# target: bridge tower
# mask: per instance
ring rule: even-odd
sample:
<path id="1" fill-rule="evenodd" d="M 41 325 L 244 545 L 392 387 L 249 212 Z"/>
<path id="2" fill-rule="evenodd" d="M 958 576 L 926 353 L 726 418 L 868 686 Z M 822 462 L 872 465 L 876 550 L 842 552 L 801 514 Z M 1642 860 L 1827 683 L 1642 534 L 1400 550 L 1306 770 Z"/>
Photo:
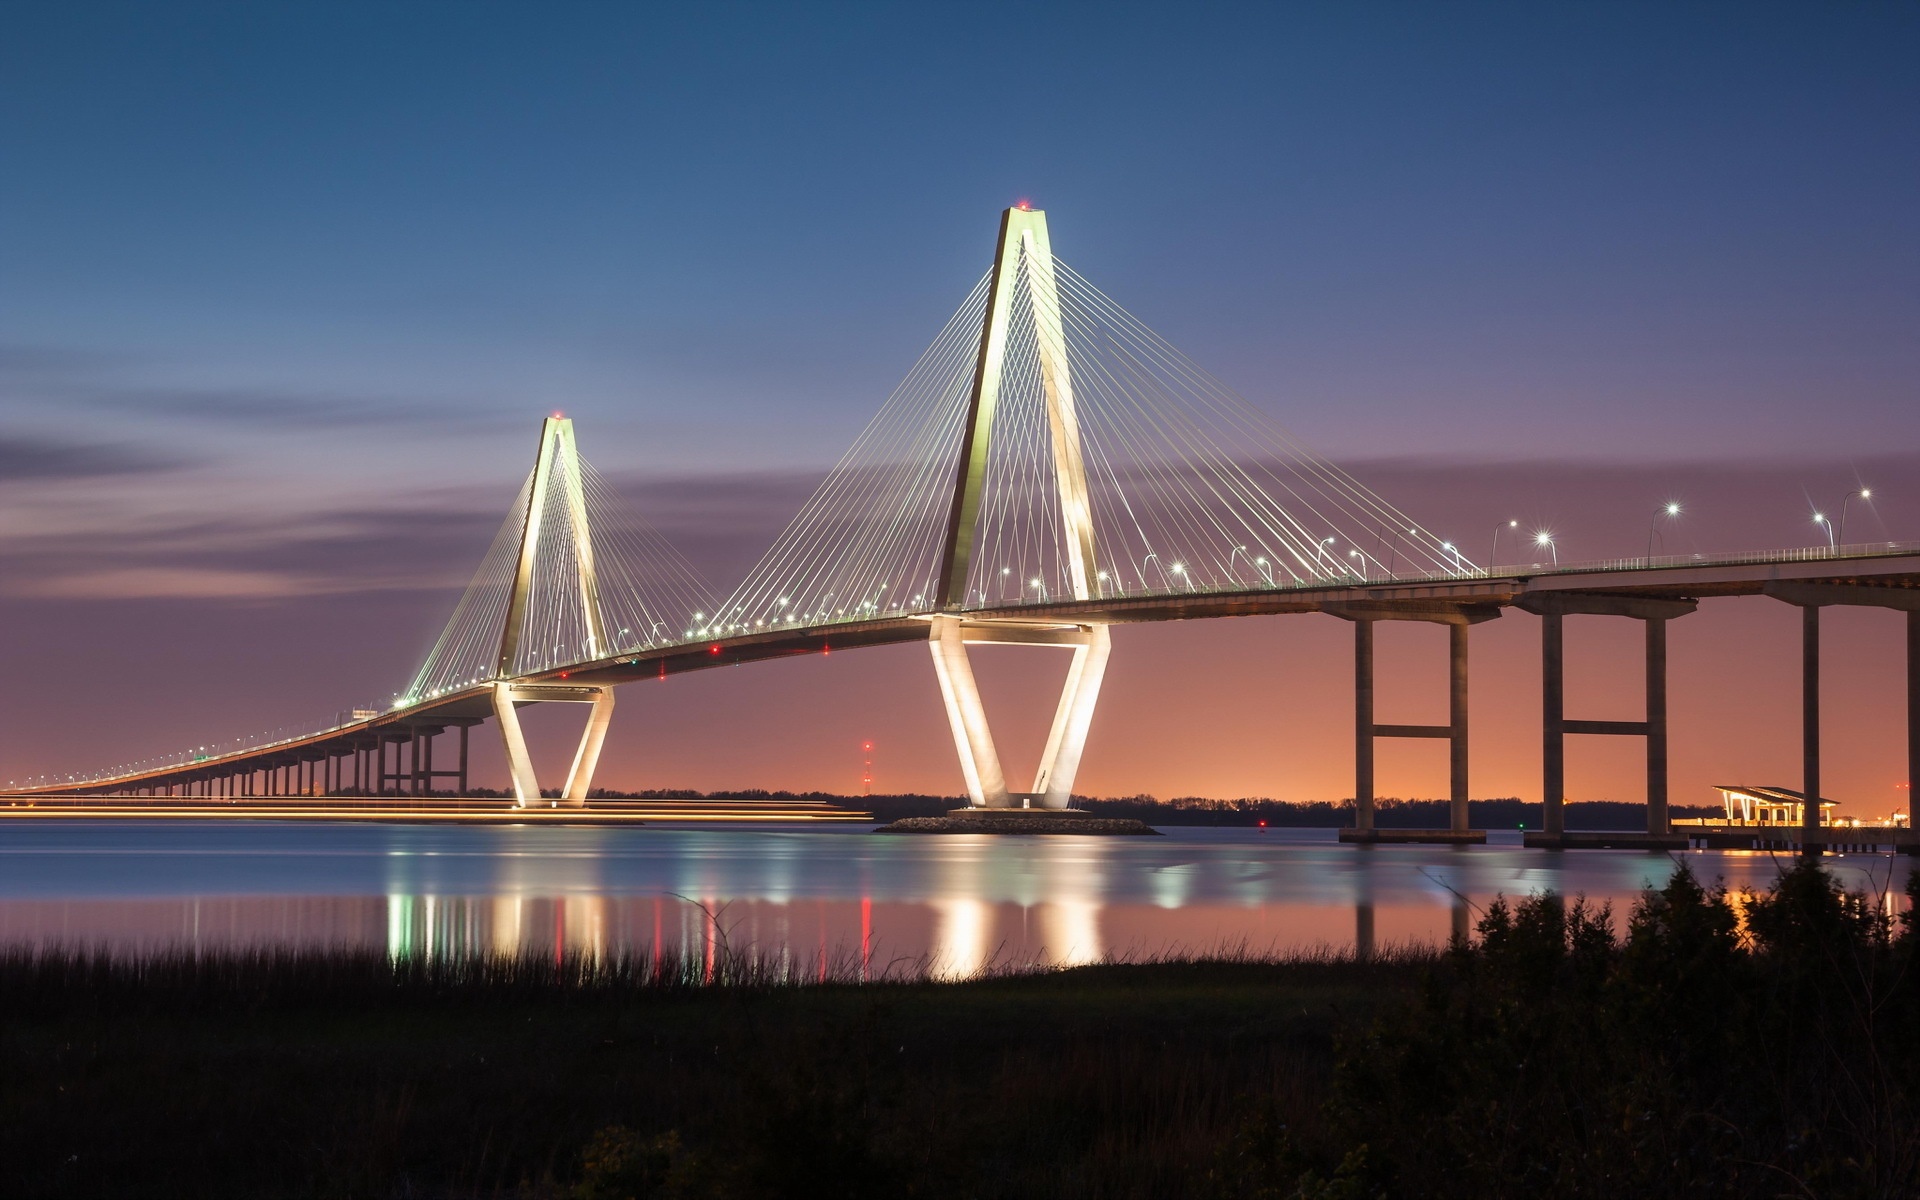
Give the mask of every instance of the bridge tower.
<path id="1" fill-rule="evenodd" d="M 943 610 L 933 616 L 929 645 L 972 807 L 1067 809 L 1109 656 L 1110 638 L 1106 623 L 970 619 L 964 615 L 970 570 L 980 541 L 980 514 L 1015 302 L 1022 292 L 1031 312 L 1064 538 L 1065 562 L 1074 600 L 1090 600 L 1098 561 L 1072 376 L 1045 213 L 1022 206 L 1003 212 L 937 586 Z M 969 660 L 967 645 L 984 643 L 1056 646 L 1071 649 L 1073 657 L 1031 791 L 1010 792 Z"/>
<path id="2" fill-rule="evenodd" d="M 557 517 L 566 524 L 564 545 L 572 555 L 576 595 L 568 599 L 579 607 L 590 660 L 608 652 L 582 476 L 571 419 L 555 416 L 543 421 L 535 468 L 530 486 L 495 672 L 492 700 L 505 745 L 517 805 L 523 808 L 540 806 L 543 798 L 516 710 L 530 703 L 590 703 L 590 713 L 559 803 L 583 808 L 614 708 L 613 686 L 518 682 L 523 641 L 541 567 L 539 559 L 546 523 Z"/>

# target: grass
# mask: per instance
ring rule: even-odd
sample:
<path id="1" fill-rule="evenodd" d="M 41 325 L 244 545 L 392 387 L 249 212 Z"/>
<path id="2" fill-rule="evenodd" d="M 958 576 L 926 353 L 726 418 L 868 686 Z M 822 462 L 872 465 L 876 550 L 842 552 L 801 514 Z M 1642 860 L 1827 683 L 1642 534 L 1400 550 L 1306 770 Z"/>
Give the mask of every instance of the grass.
<path id="1" fill-rule="evenodd" d="M 0 1154 L 13 1196 L 1168 1195 L 1209 1167 L 1254 1089 L 1309 1113 L 1333 1069 L 1335 1030 L 1410 992 L 1422 968 L 1418 955 L 1356 963 L 1322 955 L 1287 961 L 1164 961 L 987 977 L 959 985 L 906 980 L 856 986 L 843 968 L 826 984 L 798 984 L 750 958 L 723 960 L 709 985 L 704 962 L 519 959 L 393 963 L 377 953 L 163 955 L 135 960 L 51 951 L 0 956 Z M 655 1158 L 666 1162 L 653 1186 L 616 1186 Z"/>
<path id="2" fill-rule="evenodd" d="M 1894 921 L 1886 898 L 1845 894 L 1818 867 L 1797 866 L 1766 893 L 1734 897 L 1702 887 L 1684 869 L 1625 916 L 1549 895 L 1489 905 L 1470 944 L 1357 959 L 1324 952 L 1271 961 L 1240 952 L 931 983 L 904 964 L 886 982 L 860 983 L 852 960 L 831 964 L 826 982 L 802 982 L 778 964 L 723 951 L 710 971 L 705 960 L 390 960 L 377 953 L 162 954 L 137 960 L 59 951 L 0 954 L 0 1193 L 8 1196 L 487 1197 L 1214 1197 L 1355 1200 L 1359 1197 L 1909 1197 L 1920 1193 L 1920 935 L 1907 916 Z"/>

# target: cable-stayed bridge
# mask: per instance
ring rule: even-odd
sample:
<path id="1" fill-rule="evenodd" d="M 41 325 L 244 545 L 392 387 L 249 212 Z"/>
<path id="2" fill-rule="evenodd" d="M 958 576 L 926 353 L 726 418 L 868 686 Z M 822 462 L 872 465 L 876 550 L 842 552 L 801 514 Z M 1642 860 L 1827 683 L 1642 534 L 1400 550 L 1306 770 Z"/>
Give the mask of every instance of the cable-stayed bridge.
<path id="1" fill-rule="evenodd" d="M 1469 628 L 1514 606 L 1542 616 L 1544 789 L 1548 839 L 1561 835 L 1566 735 L 1639 736 L 1647 741 L 1649 834 L 1666 834 L 1665 624 L 1715 595 L 1768 594 L 1805 610 L 1806 795 L 1819 796 L 1818 613 L 1829 604 L 1872 604 L 1908 612 L 1910 762 L 1920 736 L 1920 546 L 1906 543 L 1566 565 L 1483 566 L 1307 447 L 1152 332 L 1052 253 L 1045 214 L 1021 206 L 1004 212 L 993 262 L 865 430 L 747 576 L 721 596 L 580 457 L 570 420 L 545 420 L 534 466 L 432 651 L 394 705 L 266 744 L 211 746 L 172 760 L 38 782 L 14 794 L 253 796 L 466 792 L 469 730 L 491 719 L 501 729 L 518 806 L 584 806 L 620 683 L 745 662 L 919 640 L 928 643 L 971 805 L 992 810 L 1067 808 L 1118 623 L 1308 612 L 1332 613 L 1353 624 L 1358 838 L 1372 837 L 1373 745 L 1378 737 L 1442 738 L 1450 751 L 1451 837 L 1467 838 Z M 984 642 L 1064 648 L 1073 658 L 1036 776 L 1023 791 L 1007 779 L 974 678 L 967 647 Z M 1567 614 L 1637 618 L 1647 630 L 1647 717 L 1639 722 L 1580 721 L 1564 716 L 1561 628 Z M 1444 726 L 1384 726 L 1373 721 L 1373 623 L 1409 619 L 1448 627 L 1450 719 Z M 537 703 L 584 703 L 590 715 L 557 800 L 545 800 L 516 712 Z M 435 766 L 437 737 L 457 733 L 457 765 Z"/>

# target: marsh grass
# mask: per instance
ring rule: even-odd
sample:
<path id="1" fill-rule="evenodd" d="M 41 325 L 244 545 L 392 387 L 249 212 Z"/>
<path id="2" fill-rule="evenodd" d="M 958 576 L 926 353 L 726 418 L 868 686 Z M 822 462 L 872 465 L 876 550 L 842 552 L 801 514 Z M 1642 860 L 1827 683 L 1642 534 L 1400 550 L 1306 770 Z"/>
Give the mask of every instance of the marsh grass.
<path id="1" fill-rule="evenodd" d="M 800 969 L 715 937 L 711 954 L 624 957 L 393 958 L 366 950 L 116 954 L 61 947 L 0 953 L 0 1192 L 10 1196 L 273 1197 L 1264 1197 L 1903 1197 L 1920 1193 L 1920 999 L 1913 974 L 1917 933 L 1880 896 L 1848 895 L 1816 868 L 1790 868 L 1762 895 L 1730 896 L 1681 872 L 1625 914 L 1550 895 L 1483 906 L 1473 940 L 1440 950 L 1398 946 L 1361 960 L 1329 947 L 1276 957 L 1244 943 L 1063 969 L 1025 969 L 997 960 L 965 982 L 940 982 L 926 961 L 865 962 L 844 953 Z"/>

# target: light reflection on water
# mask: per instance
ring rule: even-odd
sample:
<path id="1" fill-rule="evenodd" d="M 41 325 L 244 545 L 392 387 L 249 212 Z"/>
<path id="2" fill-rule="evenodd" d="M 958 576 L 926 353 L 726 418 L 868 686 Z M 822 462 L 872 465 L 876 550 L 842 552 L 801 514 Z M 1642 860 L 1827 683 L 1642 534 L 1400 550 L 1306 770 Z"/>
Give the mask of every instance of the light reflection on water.
<path id="1" fill-rule="evenodd" d="M 1075 963 L 1173 953 L 1276 952 L 1319 946 L 1343 949 L 1444 940 L 1498 892 L 1513 897 L 1548 889 L 1628 908 L 1643 887 L 1665 881 L 1675 858 L 1638 852 L 1527 852 L 1510 833 L 1486 847 L 1340 847 L 1329 830 L 1171 830 L 1165 838 L 875 836 L 864 829 L 773 829 L 434 827 L 366 825 L 54 823 L 0 826 L 0 943 L 160 946 L 351 945 L 408 957 L 507 953 L 672 956 L 709 965 L 728 952 L 760 954 L 799 974 L 849 967 L 871 976 L 926 967 L 941 975 L 966 975 L 983 967 Z M 1767 855 L 1694 852 L 1685 856 L 1703 880 L 1764 887 L 1780 866 Z M 1902 893 L 1911 859 L 1848 855 L 1831 863 L 1847 885 Z"/>

